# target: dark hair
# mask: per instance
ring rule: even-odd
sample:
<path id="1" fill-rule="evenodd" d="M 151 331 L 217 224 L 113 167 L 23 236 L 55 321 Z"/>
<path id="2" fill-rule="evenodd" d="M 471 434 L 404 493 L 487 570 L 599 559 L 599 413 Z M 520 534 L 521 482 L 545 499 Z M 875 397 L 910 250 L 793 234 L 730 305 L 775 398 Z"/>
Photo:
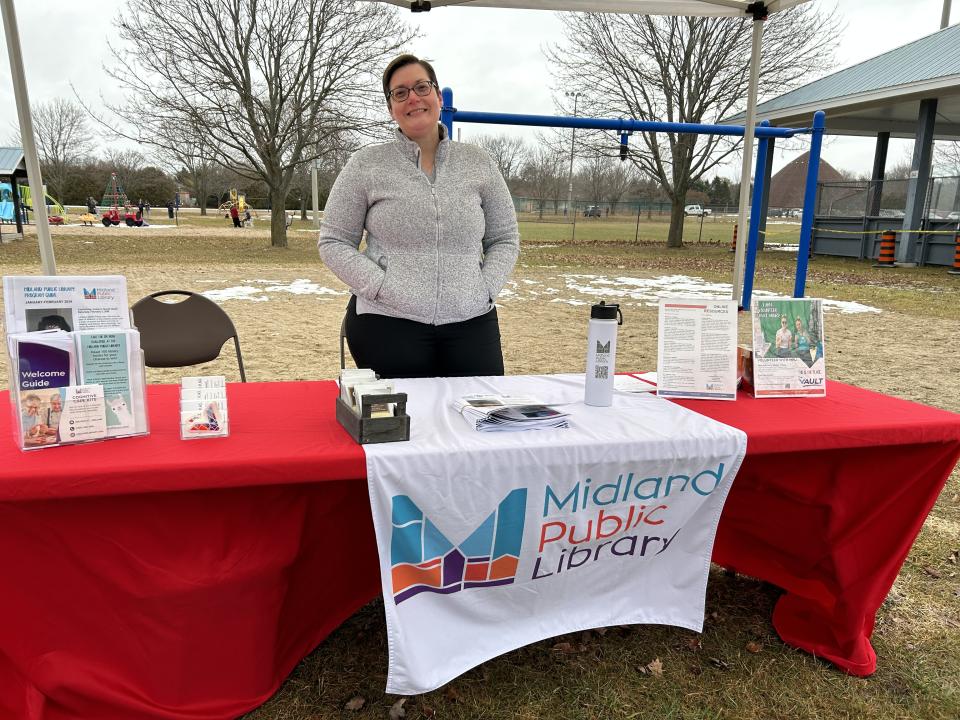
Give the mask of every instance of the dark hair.
<path id="1" fill-rule="evenodd" d="M 382 79 L 382 85 L 384 94 L 388 105 L 390 101 L 390 81 L 394 73 L 401 68 L 411 64 L 418 64 L 426 70 L 430 80 L 439 88 L 439 85 L 435 71 L 430 63 L 411 54 L 402 54 L 391 61 L 384 71 Z"/>
<path id="2" fill-rule="evenodd" d="M 38 324 L 38 330 L 59 329 L 70 332 L 71 330 L 70 326 L 64 318 L 58 315 L 49 315 L 41 318 Z"/>

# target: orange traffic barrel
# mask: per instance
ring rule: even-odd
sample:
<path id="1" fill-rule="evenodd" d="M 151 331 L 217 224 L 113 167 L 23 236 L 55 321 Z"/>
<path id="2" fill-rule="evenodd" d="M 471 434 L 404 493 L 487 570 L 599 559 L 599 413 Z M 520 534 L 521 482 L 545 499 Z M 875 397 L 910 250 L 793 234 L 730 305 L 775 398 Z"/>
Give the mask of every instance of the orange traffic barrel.
<path id="1" fill-rule="evenodd" d="M 895 231 L 889 230 L 882 232 L 881 236 L 879 253 L 877 261 L 873 267 L 886 267 L 890 268 L 895 267 L 895 259 L 896 235 Z"/>
<path id="2" fill-rule="evenodd" d="M 960 231 L 955 236 L 955 255 L 952 268 L 947 272 L 950 274 L 960 275 Z"/>
<path id="3" fill-rule="evenodd" d="M 731 252 L 736 252 L 737 242 L 738 228 L 738 224 L 734 223 L 733 230 L 732 238 L 729 250 Z"/>

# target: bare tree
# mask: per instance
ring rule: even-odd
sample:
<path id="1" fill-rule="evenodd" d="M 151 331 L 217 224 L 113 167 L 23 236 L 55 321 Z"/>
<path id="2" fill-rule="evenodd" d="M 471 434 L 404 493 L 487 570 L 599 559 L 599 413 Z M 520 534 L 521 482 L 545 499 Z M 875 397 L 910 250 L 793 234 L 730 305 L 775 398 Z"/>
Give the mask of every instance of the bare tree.
<path id="1" fill-rule="evenodd" d="M 62 198 L 66 192 L 69 173 L 87 158 L 93 147 L 93 138 L 87 123 L 87 115 L 81 104 L 62 98 L 58 98 L 48 102 L 35 103 L 31 108 L 31 112 L 42 175 L 48 186 L 50 194 Z M 18 129 L 14 138 L 18 145 L 22 144 Z"/>
<path id="2" fill-rule="evenodd" d="M 610 206 L 610 213 L 615 215 L 617 205 L 630 188 L 635 180 L 636 173 L 632 164 L 619 161 L 611 161 L 606 173 L 605 182 L 605 197 Z"/>
<path id="3" fill-rule="evenodd" d="M 539 203 L 539 217 L 542 218 L 546 200 L 555 196 L 559 187 L 563 181 L 563 170 L 564 156 L 544 142 L 540 142 L 536 148 L 528 154 L 528 158 L 522 172 L 524 180 L 532 190 Z"/>
<path id="4" fill-rule="evenodd" d="M 175 3 L 133 3 L 115 21 L 123 44 L 112 48 L 117 65 L 113 72 L 129 84 L 128 102 L 108 107 L 132 129 L 127 136 L 146 144 L 168 147 L 170 137 L 164 127 L 177 122 L 208 144 L 209 160 L 242 176 L 266 183 L 272 209 L 271 244 L 278 247 L 287 246 L 284 207 L 298 167 L 314 162 L 325 151 L 324 136 L 350 131 L 375 134 L 386 120 L 378 74 L 387 61 L 412 37 L 396 10 L 379 3 L 332 0 L 180 0 Z M 206 156 L 193 148 L 193 157 Z"/>
<path id="5" fill-rule="evenodd" d="M 752 21 L 726 18 L 678 17 L 602 14 L 564 14 L 565 42 L 547 50 L 557 83 L 558 106 L 565 104 L 564 90 L 575 89 L 580 92 L 580 115 L 607 117 L 629 117 L 639 120 L 704 123 L 713 123 L 742 109 L 747 92 Z M 761 94 L 780 93 L 830 66 L 839 31 L 836 16 L 805 5 L 772 16 L 765 29 L 760 79 Z M 668 247 L 682 246 L 683 206 L 689 186 L 723 161 L 739 144 L 724 136 L 645 132 L 633 135 L 646 151 L 630 153 L 630 160 L 648 176 L 659 181 L 672 203 Z"/>
<path id="6" fill-rule="evenodd" d="M 526 160 L 529 150 L 522 138 L 503 134 L 495 135 L 478 135 L 473 142 L 487 151 L 496 163 L 508 186 L 512 187 L 512 183 L 518 179 L 522 168 Z"/>
<path id="7" fill-rule="evenodd" d="M 960 176 L 960 142 L 954 141 L 936 141 L 935 146 L 933 164 L 937 172 L 943 174 L 953 176 Z"/>

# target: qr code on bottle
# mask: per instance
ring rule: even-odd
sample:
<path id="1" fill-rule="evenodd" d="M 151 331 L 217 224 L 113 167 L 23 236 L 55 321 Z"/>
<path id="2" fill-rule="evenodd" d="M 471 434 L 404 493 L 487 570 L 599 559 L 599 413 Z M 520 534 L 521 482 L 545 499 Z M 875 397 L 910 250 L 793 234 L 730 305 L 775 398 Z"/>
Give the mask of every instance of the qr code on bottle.
<path id="1" fill-rule="evenodd" d="M 595 379 L 608 379 L 608 366 L 595 366 Z"/>

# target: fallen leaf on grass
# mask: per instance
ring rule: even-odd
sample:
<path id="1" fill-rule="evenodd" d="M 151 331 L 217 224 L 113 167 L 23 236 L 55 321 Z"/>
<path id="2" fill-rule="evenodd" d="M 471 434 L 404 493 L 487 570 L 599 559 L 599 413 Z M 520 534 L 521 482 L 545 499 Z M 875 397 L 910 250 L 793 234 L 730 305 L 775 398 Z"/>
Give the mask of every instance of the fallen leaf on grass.
<path id="1" fill-rule="evenodd" d="M 709 659 L 710 663 L 721 670 L 725 670 L 729 668 L 729 664 L 725 661 L 719 658 L 715 657 L 710 657 Z"/>
<path id="2" fill-rule="evenodd" d="M 941 579 L 942 575 L 934 568 L 928 565 L 923 567 L 924 572 L 925 572 L 931 577 L 935 579 Z"/>
<path id="3" fill-rule="evenodd" d="M 422 704 L 421 704 L 419 709 L 422 715 L 426 718 L 435 718 L 436 712 L 432 707 Z"/>
<path id="4" fill-rule="evenodd" d="M 361 709 L 365 705 L 366 701 L 364 697 L 360 696 L 354 696 L 344 704 L 344 709 L 350 711 L 357 711 Z"/>
<path id="5" fill-rule="evenodd" d="M 754 654 L 761 652 L 763 648 L 762 644 L 758 643 L 754 641 L 750 641 L 745 646 L 747 651 Z"/>
<path id="6" fill-rule="evenodd" d="M 951 564 L 957 564 L 958 560 L 958 556 L 960 556 L 960 551 L 954 550 L 947 559 Z"/>
<path id="7" fill-rule="evenodd" d="M 658 656 L 646 666 L 647 668 L 654 677 L 663 677 L 663 667 L 662 662 Z"/>
<path id="8" fill-rule="evenodd" d="M 686 640 L 686 645 L 687 649 L 694 651 L 698 651 L 702 649 L 702 643 L 700 637 L 693 637 Z"/>
<path id="9" fill-rule="evenodd" d="M 444 694 L 447 699 L 453 702 L 459 702 L 461 699 L 461 695 L 453 686 L 449 686 L 444 690 Z"/>
<path id="10" fill-rule="evenodd" d="M 389 720 L 399 720 L 406 717 L 406 712 L 403 706 L 406 702 L 408 698 L 401 698 L 392 705 L 389 712 Z"/>

